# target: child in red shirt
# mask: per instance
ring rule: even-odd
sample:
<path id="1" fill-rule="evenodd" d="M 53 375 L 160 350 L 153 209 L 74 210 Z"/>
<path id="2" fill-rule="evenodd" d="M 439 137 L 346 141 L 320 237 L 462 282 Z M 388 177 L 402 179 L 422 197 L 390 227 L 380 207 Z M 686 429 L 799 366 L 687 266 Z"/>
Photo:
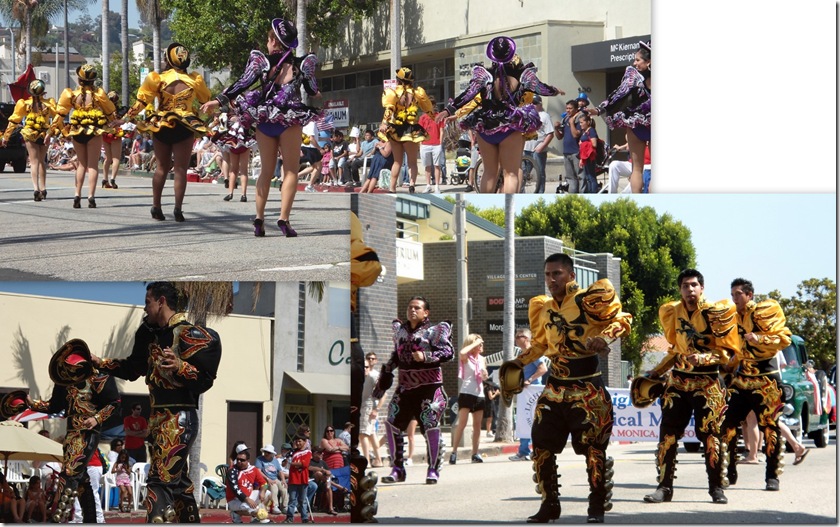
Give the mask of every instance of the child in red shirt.
<path id="1" fill-rule="evenodd" d="M 284 523 L 292 523 L 297 506 L 300 505 L 301 519 L 303 523 L 309 523 L 309 508 L 305 502 L 306 498 L 306 492 L 309 481 L 309 468 L 311 457 L 311 451 L 306 448 L 306 439 L 301 436 L 296 436 L 293 441 L 294 451 L 290 454 L 288 483 L 289 503 L 286 518 Z"/>

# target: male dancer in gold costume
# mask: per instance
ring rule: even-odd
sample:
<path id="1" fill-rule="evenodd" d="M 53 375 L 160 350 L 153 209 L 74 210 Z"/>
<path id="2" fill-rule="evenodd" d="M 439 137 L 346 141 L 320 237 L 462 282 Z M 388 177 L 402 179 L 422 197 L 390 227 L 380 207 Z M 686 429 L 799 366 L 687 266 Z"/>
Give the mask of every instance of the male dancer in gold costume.
<path id="1" fill-rule="evenodd" d="M 660 307 L 659 315 L 664 334 L 671 347 L 667 355 L 648 375 L 654 379 L 662 377 L 667 370 L 672 369 L 662 399 L 662 413 L 657 459 L 659 474 L 659 485 L 655 492 L 644 497 L 644 501 L 651 503 L 671 502 L 676 468 L 677 443 L 694 413 L 696 434 L 705 450 L 705 461 L 710 495 L 714 503 L 724 504 L 728 502 L 723 490 L 728 483 L 722 475 L 725 468 L 725 445 L 721 446 L 720 429 L 726 407 L 726 396 L 718 375 L 721 366 L 727 364 L 737 344 L 737 332 L 735 320 L 735 305 L 728 299 L 712 305 L 704 300 L 704 276 L 695 269 L 685 269 L 677 277 L 682 300 L 665 303 Z"/>
<path id="2" fill-rule="evenodd" d="M 583 291 L 576 282 L 573 261 L 568 255 L 557 253 L 549 256 L 544 262 L 545 282 L 550 294 L 531 298 L 529 306 L 529 318 L 532 335 L 531 345 L 515 359 L 504 363 L 501 370 L 503 395 L 509 397 L 508 370 L 519 369 L 543 356 L 550 358 L 550 375 L 546 386 L 537 403 L 532 431 L 534 472 L 542 500 L 540 511 L 526 520 L 530 523 L 545 523 L 560 517 L 559 486 L 555 455 L 562 452 L 571 433 L 574 453 L 585 456 L 590 489 L 588 515 L 588 523 L 603 523 L 605 511 L 611 510 L 613 460 L 605 455 L 613 425 L 611 397 L 601 376 L 599 356 L 607 356 L 610 343 L 630 330 L 632 315 L 621 310 L 621 304 L 611 283 L 606 279 L 599 280 Z"/>
<path id="3" fill-rule="evenodd" d="M 779 491 L 779 476 L 782 472 L 784 443 L 780 435 L 779 422 L 782 406 L 781 379 L 777 355 L 778 351 L 790 345 L 791 332 L 785 325 L 787 320 L 777 301 L 771 299 L 758 303 L 753 301 L 754 292 L 753 283 L 743 278 L 736 278 L 731 284 L 731 297 L 737 308 L 739 347 L 730 362 L 728 369 L 736 372 L 729 386 L 730 398 L 722 429 L 723 442 L 728 445 L 727 452 L 729 456 L 728 477 L 729 483 L 735 485 L 737 478 L 735 449 L 737 441 L 737 426 L 753 410 L 758 420 L 759 429 L 764 437 L 766 460 L 766 490 Z"/>

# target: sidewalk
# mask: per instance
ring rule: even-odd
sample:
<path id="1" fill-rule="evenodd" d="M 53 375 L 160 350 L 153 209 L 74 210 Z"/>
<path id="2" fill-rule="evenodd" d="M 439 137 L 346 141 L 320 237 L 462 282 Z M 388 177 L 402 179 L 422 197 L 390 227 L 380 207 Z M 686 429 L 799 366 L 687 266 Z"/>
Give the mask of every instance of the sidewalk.
<path id="1" fill-rule="evenodd" d="M 495 436 L 487 437 L 486 432 L 482 430 L 479 442 L 479 454 L 484 458 L 503 455 L 508 456 L 516 454 L 520 442 L 495 442 Z M 411 458 L 411 465 L 426 465 L 426 440 L 424 435 L 420 433 L 418 428 L 414 441 L 414 447 Z M 458 461 L 468 463 L 471 451 L 471 439 L 472 429 L 468 425 L 464 431 L 464 437 L 463 446 L 458 446 Z M 444 444 L 443 463 L 447 464 L 452 450 L 452 429 L 444 426 L 443 431 Z M 385 468 L 390 466 L 387 444 L 383 442 L 380 446 L 380 454 Z M 408 442 L 406 437 L 405 452 L 408 460 Z"/>
<path id="2" fill-rule="evenodd" d="M 139 523 L 145 523 L 146 517 L 145 511 L 143 509 L 129 513 L 123 513 L 114 511 L 104 512 L 106 523 L 116 523 L 120 524 Z M 200 512 L 202 523 L 233 523 L 229 512 L 225 509 L 209 509 L 203 508 Z M 336 516 L 332 516 L 325 513 L 313 513 L 312 518 L 315 523 L 350 523 L 350 513 L 342 513 Z M 285 515 L 269 515 L 270 523 L 281 523 L 285 520 Z M 295 523 L 300 523 L 300 515 L 296 514 L 295 519 Z"/>

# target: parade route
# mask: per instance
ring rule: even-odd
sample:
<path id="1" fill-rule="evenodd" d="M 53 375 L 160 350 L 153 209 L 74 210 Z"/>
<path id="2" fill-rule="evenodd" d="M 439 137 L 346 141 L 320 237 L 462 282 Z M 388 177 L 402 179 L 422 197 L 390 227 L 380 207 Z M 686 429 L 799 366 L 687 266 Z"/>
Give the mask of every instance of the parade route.
<path id="1" fill-rule="evenodd" d="M 216 183 L 188 183 L 184 206 L 185 223 L 176 223 L 173 218 L 173 181 L 167 181 L 162 203 L 166 221 L 153 220 L 149 213 L 152 200 L 151 179 L 146 173 L 122 174 L 118 177 L 119 189 L 96 189 L 96 209 L 88 209 L 87 188 L 82 189 L 82 209 L 73 209 L 73 173 L 49 170 L 47 178 L 48 199 L 41 202 L 33 201 L 29 174 L 10 174 L 9 169 L 0 176 L 0 222 L 3 226 L 0 236 L 0 280 L 48 280 L 125 281 L 154 279 L 267 281 L 282 280 L 349 280 L 349 195 L 297 193 L 290 221 L 299 234 L 296 238 L 284 238 L 275 225 L 280 205 L 280 189 L 271 188 L 266 209 L 266 238 L 255 238 L 251 224 L 255 214 L 253 183 L 248 186 L 248 202 L 232 201 L 224 202 L 225 189 Z"/>

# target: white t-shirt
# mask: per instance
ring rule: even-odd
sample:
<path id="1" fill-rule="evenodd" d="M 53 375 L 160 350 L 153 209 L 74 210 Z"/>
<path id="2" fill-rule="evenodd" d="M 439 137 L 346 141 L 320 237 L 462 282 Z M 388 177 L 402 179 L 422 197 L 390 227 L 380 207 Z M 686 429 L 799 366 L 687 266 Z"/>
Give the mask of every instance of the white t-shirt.
<path id="1" fill-rule="evenodd" d="M 553 133 L 553 127 L 550 116 L 546 111 L 539 112 L 541 122 L 541 126 L 537 131 L 537 138 L 532 140 L 526 141 L 524 148 L 524 150 L 533 152 L 536 148 L 544 139 L 548 135 Z"/>
<path id="2" fill-rule="evenodd" d="M 479 354 L 475 363 L 468 358 L 463 363 L 463 377 L 459 393 L 462 394 L 474 395 L 478 397 L 483 397 L 483 386 L 481 381 L 477 377 L 476 368 L 479 372 L 486 369 L 485 357 Z"/>

